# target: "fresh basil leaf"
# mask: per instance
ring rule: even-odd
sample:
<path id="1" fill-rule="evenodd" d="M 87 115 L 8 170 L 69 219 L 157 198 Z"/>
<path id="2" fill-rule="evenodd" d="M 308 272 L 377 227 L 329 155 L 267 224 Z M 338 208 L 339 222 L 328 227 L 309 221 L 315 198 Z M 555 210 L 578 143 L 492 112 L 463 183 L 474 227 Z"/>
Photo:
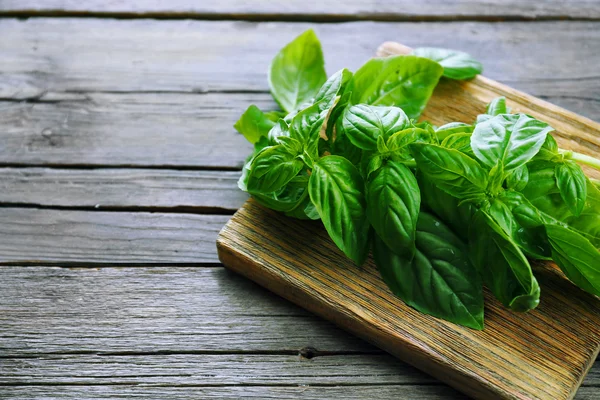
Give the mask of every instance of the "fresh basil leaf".
<path id="1" fill-rule="evenodd" d="M 508 189 L 512 189 L 518 191 L 524 189 L 527 185 L 529 178 L 529 172 L 526 163 L 515 169 L 507 176 L 506 181 L 506 185 Z"/>
<path id="2" fill-rule="evenodd" d="M 493 116 L 488 114 L 479 114 L 476 119 L 475 125 L 480 124 L 487 121 L 492 118 L 493 118 Z"/>
<path id="3" fill-rule="evenodd" d="M 278 192 L 266 194 L 256 193 L 252 195 L 257 201 L 267 207 L 277 211 L 286 212 L 290 212 L 299 206 L 308 196 L 308 191 L 306 186 L 296 186 L 287 184 L 288 185 Z"/>
<path id="4" fill-rule="evenodd" d="M 238 121 L 234 124 L 234 128 L 246 138 L 250 143 L 254 144 L 259 141 L 262 137 L 266 136 L 271 129 L 275 126 L 275 122 L 272 120 L 255 105 L 250 105 L 246 111 L 242 115 Z"/>
<path id="5" fill-rule="evenodd" d="M 353 145 L 348 138 L 343 132 L 342 130 L 338 130 L 342 134 L 338 134 L 336 139 L 331 145 L 331 154 L 336 155 L 342 156 L 350 161 L 354 165 L 358 165 L 362 159 L 363 151 L 359 148 Z"/>
<path id="6" fill-rule="evenodd" d="M 268 140 L 271 145 L 275 145 L 279 144 L 279 138 L 283 136 L 289 136 L 289 125 L 284 119 L 280 119 L 275 125 L 268 133 Z"/>
<path id="7" fill-rule="evenodd" d="M 533 161 L 527 164 L 529 172 L 529 177 L 528 184 L 520 191 L 536 208 L 554 218 L 561 221 L 566 219 L 571 215 L 570 211 L 561 196 L 557 184 L 555 175 L 556 163 L 547 161 Z"/>
<path id="8" fill-rule="evenodd" d="M 501 163 L 506 173 L 526 163 L 538 153 L 545 140 L 547 133 L 553 130 L 549 125 L 524 114 L 501 114 L 484 122 L 477 124 L 471 138 L 471 146 L 477 158 L 490 168 L 494 167 L 497 163 Z"/>
<path id="9" fill-rule="evenodd" d="M 372 106 L 362 104 L 349 107 L 344 114 L 343 119 L 343 126 L 344 132 L 352 143 L 356 146 L 364 150 L 377 150 L 377 137 L 382 136 L 386 141 L 392 133 L 402 130 L 409 126 L 410 122 L 405 113 L 399 107 L 388 107 Z"/>
<path id="10" fill-rule="evenodd" d="M 486 109 L 486 115 L 496 116 L 502 114 L 509 114 L 511 109 L 507 107 L 506 102 L 506 97 L 502 96 L 493 99 L 488 105 Z"/>
<path id="11" fill-rule="evenodd" d="M 440 146 L 429 144 L 411 144 L 410 147 L 419 169 L 424 175 L 441 189 L 453 196 L 461 199 L 470 200 L 481 200 L 485 198 L 485 194 L 488 182 L 488 177 L 486 172 L 476 161 L 457 150 L 444 148 Z"/>
<path id="12" fill-rule="evenodd" d="M 414 253 L 415 232 L 420 205 L 420 193 L 416 178 L 407 166 L 397 162 L 387 160 L 376 170 L 368 175 L 366 190 L 367 214 L 369 220 L 375 231 L 391 250 L 398 254 L 410 256 Z"/>
<path id="13" fill-rule="evenodd" d="M 443 75 L 451 79 L 460 80 L 470 79 L 481 73 L 483 69 L 481 63 L 474 59 L 467 53 L 448 49 L 438 48 L 422 47 L 414 49 L 411 54 L 438 62 L 443 68 Z"/>
<path id="14" fill-rule="evenodd" d="M 329 117 L 326 123 L 326 134 L 327 140 L 333 143 L 340 137 L 343 135 L 343 128 L 342 123 L 343 119 L 341 117 L 347 108 L 352 92 L 345 92 L 334 105 L 330 112 Z"/>
<path id="15" fill-rule="evenodd" d="M 532 272 L 531 267 L 527 259 L 519 248 L 485 212 L 478 210 L 474 216 L 469 231 L 469 247 L 471 251 L 471 260 L 482 275 L 484 283 L 501 303 L 515 311 L 525 312 L 535 308 L 539 304 L 540 288 Z"/>
<path id="16" fill-rule="evenodd" d="M 546 225 L 546 230 L 552 249 L 553 258 L 557 264 L 569 279 L 578 286 L 584 290 L 597 296 L 600 296 L 600 252 L 589 241 L 579 234 L 565 227 L 558 225 Z"/>
<path id="17" fill-rule="evenodd" d="M 246 185 L 249 192 L 253 194 L 265 194 L 274 192 L 280 189 L 295 177 L 300 171 L 304 164 L 298 157 L 298 155 L 292 154 L 282 145 L 268 147 L 260 151 L 252 161 L 249 167 L 248 175 Z"/>
<path id="18" fill-rule="evenodd" d="M 460 122 L 454 122 L 443 125 L 435 130 L 438 140 L 442 141 L 446 139 L 449 135 L 461 133 L 472 133 L 474 129 L 474 126 Z"/>
<path id="19" fill-rule="evenodd" d="M 304 150 L 311 158 L 316 159 L 318 156 L 318 143 L 321 130 L 326 121 L 328 114 L 328 110 L 321 111 L 322 106 L 321 103 L 316 103 L 299 112 L 291 121 L 289 128 L 289 136 L 294 139 L 300 142 Z"/>
<path id="20" fill-rule="evenodd" d="M 581 214 L 585 206 L 587 195 L 587 180 L 583 171 L 579 165 L 572 161 L 567 160 L 565 162 L 557 164 L 555 172 L 558 187 L 562 198 L 573 215 L 577 216 Z"/>
<path id="21" fill-rule="evenodd" d="M 321 158 L 314 166 L 309 182 L 309 195 L 329 235 L 337 246 L 351 259 L 358 265 L 363 264 L 367 256 L 369 247 L 369 225 L 366 215 L 366 204 L 364 196 L 364 182 L 357 169 L 345 158 L 333 155 Z"/>
<path id="22" fill-rule="evenodd" d="M 473 214 L 476 208 L 468 203 L 460 204 L 460 200 L 443 191 L 430 180 L 425 177 L 422 173 L 417 173 L 417 180 L 419 185 L 422 203 L 423 206 L 438 216 L 464 241 L 468 241 L 468 227 Z"/>
<path id="23" fill-rule="evenodd" d="M 443 147 L 457 150 L 467 155 L 472 158 L 475 158 L 474 154 L 471 148 L 471 133 L 456 133 L 448 136 L 442 141 L 441 146 Z"/>
<path id="24" fill-rule="evenodd" d="M 422 129 L 413 127 L 392 134 L 387 141 L 386 146 L 392 158 L 399 160 L 407 160 L 412 158 L 408 146 L 413 143 L 431 143 L 433 140 L 431 133 L 429 131 Z"/>
<path id="25" fill-rule="evenodd" d="M 483 329 L 483 297 L 481 280 L 476 270 L 469 262 L 464 244 L 439 219 L 425 212 L 421 212 L 418 221 L 416 237 L 416 251 L 413 257 L 403 257 L 391 251 L 382 239 L 375 235 L 373 250 L 373 256 L 384 281 L 392 291 L 406 303 L 421 312 L 478 330 Z"/>
<path id="26" fill-rule="evenodd" d="M 351 83 L 352 87 L 351 104 L 366 104 L 378 106 L 394 106 L 399 107 L 411 118 L 419 118 L 442 74 L 443 69 L 438 63 L 420 57 L 399 55 L 385 58 L 373 58 L 366 63 L 355 73 Z"/>
<path id="27" fill-rule="evenodd" d="M 283 110 L 290 112 L 299 108 L 303 104 L 311 100 L 317 93 L 327 79 L 321 45 L 314 31 L 310 29 L 300 35 L 287 45 L 276 55 L 271 64 L 268 77 L 271 93 Z"/>
<path id="28" fill-rule="evenodd" d="M 320 112 L 330 108 L 334 105 L 336 97 L 341 94 L 352 77 L 352 72 L 344 68 L 331 76 L 323 85 L 315 97 L 314 103 L 320 103 Z"/>
<path id="29" fill-rule="evenodd" d="M 558 152 L 558 145 L 556 141 L 552 136 L 548 134 L 544 143 L 539 151 L 534 158 L 534 160 L 559 161 L 563 158 Z"/>
<path id="30" fill-rule="evenodd" d="M 586 179 L 587 193 L 586 204 L 582 213 L 578 216 L 570 216 L 563 220 L 570 226 L 570 227 L 580 233 L 589 240 L 595 247 L 600 248 L 600 190 L 588 179 Z"/>

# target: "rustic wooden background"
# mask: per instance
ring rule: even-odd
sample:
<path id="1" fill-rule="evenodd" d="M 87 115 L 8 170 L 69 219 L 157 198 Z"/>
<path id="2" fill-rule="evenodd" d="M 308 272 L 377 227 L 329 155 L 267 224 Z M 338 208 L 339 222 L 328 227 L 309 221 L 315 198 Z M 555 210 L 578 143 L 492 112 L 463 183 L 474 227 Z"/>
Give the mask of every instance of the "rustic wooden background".
<path id="1" fill-rule="evenodd" d="M 223 268 L 217 262 L 215 240 L 219 230 L 246 198 L 235 185 L 249 146 L 231 126 L 250 101 L 266 109 L 276 107 L 268 93 L 265 70 L 278 48 L 309 27 L 314 27 L 322 39 L 329 73 L 345 66 L 355 69 L 374 53 L 381 41 L 396 40 L 411 46 L 428 45 L 467 50 L 483 62 L 487 76 L 591 118 L 600 121 L 600 0 L 486 1 L 343 0 L 335 3 L 310 0 L 132 1 L 0 0 L 0 359 L 0 398 L 160 398 L 179 399 L 248 397 L 282 399 L 464 399 L 452 389 Z M 597 362 L 577 395 L 577 400 L 600 398 L 600 367 Z"/>

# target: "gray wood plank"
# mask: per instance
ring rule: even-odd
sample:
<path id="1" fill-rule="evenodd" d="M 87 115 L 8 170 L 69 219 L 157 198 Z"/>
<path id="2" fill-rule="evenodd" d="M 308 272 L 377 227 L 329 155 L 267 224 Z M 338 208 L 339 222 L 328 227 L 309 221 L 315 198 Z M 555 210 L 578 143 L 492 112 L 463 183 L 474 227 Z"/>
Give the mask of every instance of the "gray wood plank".
<path id="1" fill-rule="evenodd" d="M 15 164 L 46 165 L 99 165 L 234 168 L 241 169 L 244 160 L 252 150 L 252 146 L 232 126 L 249 104 L 254 103 L 265 109 L 275 109 L 276 105 L 268 93 L 249 94 L 243 93 L 174 94 L 170 93 L 123 94 L 107 94 L 91 93 L 86 95 L 55 94 L 49 102 L 28 103 L 20 102 L 0 102 L 0 162 Z"/>
<path id="2" fill-rule="evenodd" d="M 139 354 L 180 353 L 210 354 L 215 353 L 276 353 L 297 354 L 302 348 L 314 348 L 321 354 L 331 352 L 379 352 L 375 348 L 286 301 L 246 279 L 222 268 L 172 268 L 159 266 L 151 268 L 108 268 L 0 267 L 0 357 L 25 356 L 37 356 L 49 353 Z"/>
<path id="3" fill-rule="evenodd" d="M 566 2 L 557 0 L 546 0 L 542 2 L 527 2 L 512 0 L 505 1 L 499 0 L 486 1 L 466 0 L 429 0 L 416 2 L 409 0 L 345 0 L 336 2 L 304 1 L 299 0 L 273 1 L 264 0 L 251 2 L 240 0 L 224 0 L 217 2 L 200 2 L 192 0 L 178 0 L 166 2 L 158 0 L 130 1 L 115 1 L 89 0 L 83 3 L 76 0 L 47 0 L 43 2 L 36 0 L 4 0 L 0 5 L 0 12 L 30 15 L 48 15 L 81 14 L 129 16 L 188 17 L 204 18 L 209 17 L 258 18 L 306 18 L 322 20 L 327 19 L 367 19 L 400 20 L 411 18 L 423 19 L 427 17 L 449 18 L 524 18 L 528 19 L 569 18 L 600 18 L 600 10 L 596 1 L 584 0 L 575 0 Z"/>
<path id="4" fill-rule="evenodd" d="M 59 207 L 86 207 L 99 210 L 110 209 L 162 210 L 166 209 L 178 211 L 182 210 L 206 213 L 233 212 L 242 205 L 248 196 L 237 187 L 240 172 L 218 171 L 193 171 L 134 169 L 83 169 L 23 168 L 0 168 L 0 204 L 26 204 Z"/>
<path id="5" fill-rule="evenodd" d="M 467 400 L 465 396 L 444 385 L 366 385 L 326 387 L 318 386 L 299 386 L 291 387 L 269 386 L 235 386 L 213 387 L 158 387 L 134 385 L 120 386 L 106 386 L 44 386 L 0 387 L 0 399 L 21 399 L 42 398 L 46 400 L 71 399 L 83 400 L 92 399 L 127 399 L 140 398 L 180 400 L 215 399 L 238 399 L 243 398 L 267 400 L 285 400 L 292 399 L 319 400 L 337 400 L 341 399 L 354 400 L 376 399 L 391 400 Z M 589 397 L 577 397 L 576 400 L 591 400 L 596 398 Z"/>
<path id="6" fill-rule="evenodd" d="M 215 243 L 217 234 L 230 216 L 224 215 L 201 215 L 172 213 L 108 212 L 51 210 L 23 208 L 4 208 L 0 214 L 0 263 L 61 263 L 92 264 L 96 263 L 119 264 L 185 263 L 194 264 L 218 262 Z"/>
<path id="7" fill-rule="evenodd" d="M 469 52 L 483 62 L 487 76 L 538 96 L 573 95 L 593 100 L 599 98 L 600 82 L 596 67 L 600 58 L 600 23 L 592 22 L 488 23 L 480 22 L 432 23 L 390 23 L 362 22 L 339 24 L 272 23 L 250 23 L 230 21 L 185 21 L 74 19 L 56 19 L 37 18 L 25 20 L 4 19 L 0 21 L 0 50 L 3 55 L 0 79 L 0 97 L 13 99 L 37 97 L 47 92 L 82 91 L 181 91 L 185 92 L 259 90 L 267 90 L 267 68 L 275 53 L 286 43 L 305 29 L 313 27 L 321 37 L 329 73 L 344 67 L 355 69 L 375 54 L 376 48 L 384 41 L 395 40 L 412 47 L 429 45 L 453 48 Z"/>

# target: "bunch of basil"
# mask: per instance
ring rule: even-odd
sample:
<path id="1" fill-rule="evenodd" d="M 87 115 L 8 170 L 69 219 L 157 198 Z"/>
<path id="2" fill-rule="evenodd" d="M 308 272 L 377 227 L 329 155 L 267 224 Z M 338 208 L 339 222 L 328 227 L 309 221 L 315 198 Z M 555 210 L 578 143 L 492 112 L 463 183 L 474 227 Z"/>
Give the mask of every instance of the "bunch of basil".
<path id="1" fill-rule="evenodd" d="M 245 164 L 239 186 L 263 205 L 296 218 L 321 220 L 334 243 L 359 266 L 364 263 L 370 250 L 385 282 L 398 297 L 419 311 L 476 329 L 483 329 L 483 283 L 506 306 L 516 311 L 528 311 L 539 305 L 540 289 L 527 259 L 554 260 L 570 280 L 589 293 L 600 294 L 600 190 L 587 178 L 574 158 L 598 167 L 600 162 L 589 157 L 559 150 L 548 125 L 525 114 L 510 114 L 503 97 L 493 101 L 474 124 L 452 123 L 437 128 L 426 122 L 416 122 L 442 75 L 452 79 L 468 79 L 481 72 L 481 65 L 464 53 L 432 48 L 417 49 L 410 55 L 371 59 L 353 74 L 345 68 L 327 79 L 321 45 L 311 29 L 283 48 L 274 58 L 268 75 L 272 94 L 284 112 L 263 112 L 252 104 L 234 126 L 256 147 Z"/>

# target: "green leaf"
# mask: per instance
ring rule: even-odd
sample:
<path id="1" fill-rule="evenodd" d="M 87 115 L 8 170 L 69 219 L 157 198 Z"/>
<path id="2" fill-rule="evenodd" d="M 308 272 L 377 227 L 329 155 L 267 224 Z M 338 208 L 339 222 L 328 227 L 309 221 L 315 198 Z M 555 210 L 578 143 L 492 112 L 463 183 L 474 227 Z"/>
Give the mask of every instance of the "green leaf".
<path id="1" fill-rule="evenodd" d="M 420 205 L 420 192 L 415 176 L 407 167 L 400 163 L 387 160 L 380 168 L 368 175 L 367 183 L 367 215 L 370 222 L 376 232 L 392 251 L 402 255 L 412 255 L 414 251 L 415 232 Z"/>
<path id="2" fill-rule="evenodd" d="M 539 151 L 534 158 L 534 160 L 560 161 L 562 157 L 558 152 L 558 145 L 556 141 L 552 136 L 553 135 L 548 134 L 544 143 Z"/>
<path id="3" fill-rule="evenodd" d="M 269 131 L 275 126 L 275 122 L 272 120 L 255 105 L 250 105 L 246 111 L 242 115 L 239 120 L 235 123 L 234 128 L 246 138 L 249 142 L 253 144 L 259 141 L 261 137 L 267 136 Z"/>
<path id="4" fill-rule="evenodd" d="M 296 38 L 282 49 L 275 57 L 271 64 L 268 77 L 271 93 L 283 110 L 290 112 L 297 109 L 303 104 L 311 100 L 317 93 L 327 79 L 321 45 L 314 31 L 309 29 Z"/>
<path id="5" fill-rule="evenodd" d="M 336 97 L 342 93 L 352 77 L 352 72 L 344 68 L 331 76 L 323 85 L 315 97 L 314 102 L 315 104 L 320 103 L 320 111 L 326 110 L 332 107 L 335 103 Z"/>
<path id="6" fill-rule="evenodd" d="M 538 153 L 546 138 L 547 133 L 553 130 L 549 125 L 524 114 L 501 114 L 476 125 L 471 140 L 472 148 L 477 158 L 490 168 L 499 163 L 503 165 L 504 172 L 508 172 L 526 163 Z"/>
<path id="7" fill-rule="evenodd" d="M 483 329 L 483 297 L 481 280 L 477 272 L 469 262 L 464 245 L 439 219 L 425 212 L 421 212 L 418 221 L 416 237 L 416 251 L 413 257 L 404 257 L 396 254 L 376 235 L 374 241 L 373 256 L 384 281 L 394 293 L 410 306 L 421 312 L 478 330 Z"/>
<path id="8" fill-rule="evenodd" d="M 600 297 L 600 252 L 585 238 L 579 234 L 565 227 L 558 225 L 546 225 L 546 230 L 552 249 L 552 254 L 553 258 L 557 264 L 569 279 L 578 286 L 586 291 Z"/>
<path id="9" fill-rule="evenodd" d="M 519 191 L 525 188 L 528 182 L 529 178 L 529 172 L 526 163 L 515 169 L 510 173 L 506 179 L 506 185 L 508 189 L 512 189 L 518 191 Z"/>
<path id="10" fill-rule="evenodd" d="M 533 161 L 527 164 L 529 172 L 529 179 L 527 185 L 520 191 L 533 205 L 541 211 L 560 221 L 564 220 L 572 215 L 569 209 L 563 200 L 559 192 L 555 175 L 556 163 L 547 161 Z"/>
<path id="11" fill-rule="evenodd" d="M 289 136 L 289 125 L 284 119 L 280 119 L 275 125 L 268 133 L 268 140 L 271 145 L 276 145 L 280 143 L 280 137 L 285 136 Z"/>
<path id="12" fill-rule="evenodd" d="M 433 140 L 431 133 L 423 129 L 417 128 L 410 128 L 397 132 L 390 136 L 386 144 L 387 147 L 392 156 L 402 160 L 412 159 L 408 146 L 413 143 L 431 143 Z"/>
<path id="13" fill-rule="evenodd" d="M 366 204 L 364 196 L 364 182 L 357 169 L 345 158 L 338 156 L 327 156 L 320 159 L 314 166 L 309 182 L 309 192 L 310 198 L 323 222 L 325 228 L 336 245 L 351 259 L 358 265 L 362 265 L 367 257 L 369 246 L 368 236 L 369 226 L 366 215 Z"/>
<path id="14" fill-rule="evenodd" d="M 355 74 L 351 83 L 352 87 L 351 104 L 366 104 L 380 106 L 393 106 L 400 107 L 412 120 L 419 117 L 428 101 L 443 72 L 443 68 L 435 62 L 420 57 L 399 55 L 385 58 L 373 58 L 363 65 Z"/>
<path id="15" fill-rule="evenodd" d="M 299 173 L 304 164 L 296 155 L 292 154 L 282 145 L 268 147 L 260 151 L 254 159 L 249 167 L 248 175 L 246 185 L 249 192 L 253 194 L 257 193 L 264 194 L 275 192 L 283 187 Z"/>
<path id="16" fill-rule="evenodd" d="M 472 133 L 474 129 L 474 126 L 460 122 L 454 122 L 443 125 L 435 130 L 438 140 L 442 141 L 446 139 L 450 135 L 460 133 Z"/>
<path id="17" fill-rule="evenodd" d="M 494 99 L 489 103 L 486 109 L 486 115 L 496 116 L 502 114 L 509 114 L 511 109 L 507 107 L 506 102 L 506 98 L 503 96 Z"/>
<path id="18" fill-rule="evenodd" d="M 305 187 L 288 184 L 285 188 L 279 192 L 264 194 L 256 193 L 252 195 L 258 202 L 273 210 L 284 212 L 290 212 L 299 206 L 308 196 L 308 191 L 305 184 Z"/>
<path id="19" fill-rule="evenodd" d="M 502 304 L 516 311 L 525 312 L 534 308 L 539 304 L 540 288 L 532 272 L 530 264 L 522 252 L 518 247 L 487 214 L 480 210 L 473 217 L 469 233 L 469 247 L 471 251 L 471 260 L 482 275 L 485 284 Z"/>
<path id="20" fill-rule="evenodd" d="M 471 133 L 456 133 L 448 136 L 442 141 L 441 146 L 446 148 L 453 149 L 457 150 L 467 155 L 472 158 L 475 157 L 473 152 L 471 148 Z"/>
<path id="21" fill-rule="evenodd" d="M 483 69 L 481 63 L 474 59 L 467 53 L 448 49 L 438 48 L 421 47 L 413 50 L 412 54 L 417 56 L 426 58 L 438 62 L 443 68 L 443 75 L 451 79 L 460 80 L 470 79 L 481 73 Z"/>
<path id="22" fill-rule="evenodd" d="M 474 160 L 466 155 L 457 150 L 444 148 L 440 146 L 429 144 L 412 144 L 410 147 L 419 169 L 425 176 L 441 189 L 453 196 L 457 198 L 468 200 L 480 200 L 484 198 L 488 180 L 487 172 Z"/>
<path id="23" fill-rule="evenodd" d="M 587 186 L 586 177 L 583 171 L 579 165 L 572 161 L 566 161 L 556 165 L 555 175 L 560 194 L 571 213 L 577 216 L 581 214 L 585 206 L 587 195 Z"/>
<path id="24" fill-rule="evenodd" d="M 356 147 L 366 150 L 377 150 L 377 137 L 382 136 L 386 141 L 391 134 L 402 130 L 410 125 L 410 121 L 404 112 L 399 107 L 388 107 L 372 106 L 362 104 L 349 107 L 344 114 L 343 119 L 343 125 L 344 133 Z"/>

